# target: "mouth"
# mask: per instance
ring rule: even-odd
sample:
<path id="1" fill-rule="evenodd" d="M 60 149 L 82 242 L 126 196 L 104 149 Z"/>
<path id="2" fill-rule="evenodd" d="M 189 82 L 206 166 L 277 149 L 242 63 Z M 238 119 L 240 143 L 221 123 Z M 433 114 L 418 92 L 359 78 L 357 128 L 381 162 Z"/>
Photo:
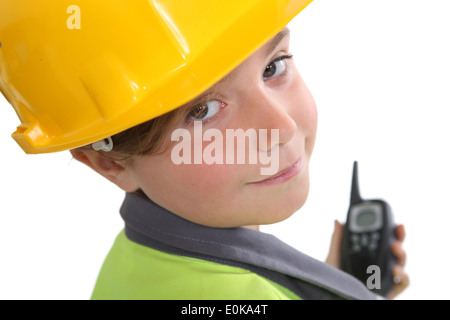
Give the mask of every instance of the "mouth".
<path id="1" fill-rule="evenodd" d="M 255 185 L 266 186 L 280 184 L 285 182 L 289 180 L 294 177 L 301 171 L 303 164 L 302 158 L 300 158 L 292 165 L 291 166 L 268 178 L 260 181 L 249 183 L 251 185 Z"/>

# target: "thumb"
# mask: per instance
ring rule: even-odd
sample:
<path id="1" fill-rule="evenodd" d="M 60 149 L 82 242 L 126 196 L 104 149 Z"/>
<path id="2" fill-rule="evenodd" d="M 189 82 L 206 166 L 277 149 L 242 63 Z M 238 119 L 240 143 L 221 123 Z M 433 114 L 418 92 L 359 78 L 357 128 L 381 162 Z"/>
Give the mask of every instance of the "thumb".
<path id="1" fill-rule="evenodd" d="M 328 256 L 326 260 L 327 263 L 337 268 L 340 268 L 340 255 L 344 226 L 339 221 L 335 220 L 334 223 L 334 231 L 331 240 L 331 242 Z"/>

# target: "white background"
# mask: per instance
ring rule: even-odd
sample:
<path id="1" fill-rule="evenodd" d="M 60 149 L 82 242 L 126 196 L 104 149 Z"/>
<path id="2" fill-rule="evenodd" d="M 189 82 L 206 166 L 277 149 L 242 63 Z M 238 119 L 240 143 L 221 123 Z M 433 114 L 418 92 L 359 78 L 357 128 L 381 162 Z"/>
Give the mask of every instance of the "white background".
<path id="1" fill-rule="evenodd" d="M 450 299 L 448 274 L 450 233 L 450 155 L 448 139 L 450 135 L 450 18 L 450 2 L 446 0 L 316 0 L 291 23 L 293 50 L 297 65 L 315 97 L 319 112 L 319 126 L 317 142 L 311 165 L 311 191 L 307 204 L 290 219 L 276 225 L 262 227 L 262 231 L 272 233 L 293 246 L 321 260 L 326 258 L 335 218 L 344 222 L 348 208 L 353 160 L 359 160 L 361 193 L 364 198 L 384 198 L 392 205 L 396 222 L 406 224 L 407 236 L 404 246 L 408 254 L 407 271 L 411 278 L 411 285 L 398 299 Z M 123 192 L 99 175 L 73 160 L 68 152 L 44 155 L 25 155 L 9 136 L 19 123 L 13 109 L 0 97 L 1 190 L 0 231 L 0 299 L 89 299 L 100 267 L 115 237 L 123 226 L 118 210 L 123 199 Z"/>

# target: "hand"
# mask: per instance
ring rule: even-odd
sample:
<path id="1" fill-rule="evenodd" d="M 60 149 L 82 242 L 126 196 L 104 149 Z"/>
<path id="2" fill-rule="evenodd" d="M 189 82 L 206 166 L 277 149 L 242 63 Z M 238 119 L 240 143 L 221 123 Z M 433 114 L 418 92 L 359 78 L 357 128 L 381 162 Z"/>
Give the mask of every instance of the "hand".
<path id="1" fill-rule="evenodd" d="M 398 225 L 395 229 L 395 234 L 397 239 L 392 246 L 392 251 L 397 259 L 397 263 L 393 269 L 394 282 L 395 282 L 394 286 L 390 293 L 387 295 L 387 299 L 393 299 L 406 289 L 409 285 L 410 282 L 409 277 L 404 270 L 406 262 L 406 252 L 403 250 L 402 245 L 406 235 L 404 225 Z M 344 226 L 335 219 L 335 227 L 330 246 L 329 254 L 326 260 L 326 263 L 340 269 L 341 262 L 340 259 L 340 253 Z"/>

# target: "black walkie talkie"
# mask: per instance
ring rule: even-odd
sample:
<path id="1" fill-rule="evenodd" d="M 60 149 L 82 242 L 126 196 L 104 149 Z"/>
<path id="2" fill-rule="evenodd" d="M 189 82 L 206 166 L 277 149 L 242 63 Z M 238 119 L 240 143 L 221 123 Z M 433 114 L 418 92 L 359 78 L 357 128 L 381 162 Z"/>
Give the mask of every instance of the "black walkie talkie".
<path id="1" fill-rule="evenodd" d="M 356 161 L 354 162 L 350 205 L 344 230 L 343 239 L 341 250 L 341 266 L 342 270 L 354 276 L 363 282 L 369 289 L 382 296 L 386 296 L 389 292 L 394 284 L 392 270 L 396 262 L 395 256 L 393 255 L 391 246 L 395 239 L 395 227 L 391 210 L 389 204 L 382 200 L 377 199 L 373 200 L 364 200 L 360 197 L 358 178 L 358 165 Z"/>

